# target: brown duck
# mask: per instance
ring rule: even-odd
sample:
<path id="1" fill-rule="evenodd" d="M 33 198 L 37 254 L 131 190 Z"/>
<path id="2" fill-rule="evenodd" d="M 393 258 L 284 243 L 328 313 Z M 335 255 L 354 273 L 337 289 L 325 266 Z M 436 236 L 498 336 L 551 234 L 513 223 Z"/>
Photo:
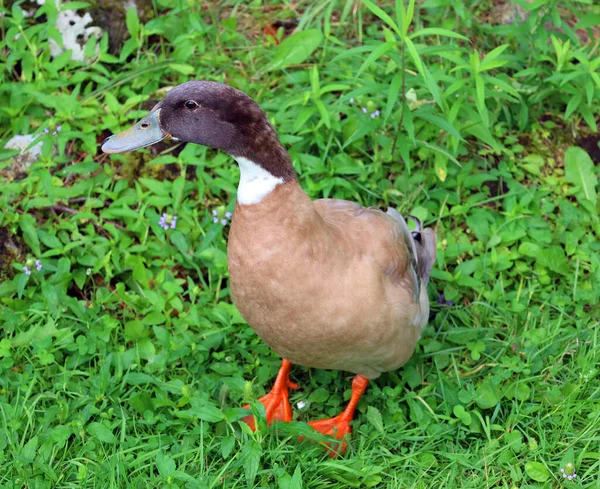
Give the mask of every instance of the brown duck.
<path id="1" fill-rule="evenodd" d="M 352 384 L 352 397 L 346 409 L 336 417 L 309 423 L 318 431 L 341 438 L 348 433 L 356 406 L 368 383 L 383 372 L 397 369 L 409 359 L 428 320 L 429 308 L 426 286 L 436 254 L 436 239 L 433 229 L 419 229 L 411 232 L 402 216 L 392 208 L 385 212 L 342 200 L 330 199 L 311 200 L 301 188 L 290 159 L 265 114 L 255 102 L 243 92 L 224 84 L 204 81 L 190 81 L 174 88 L 135 126 L 104 141 L 101 149 L 107 153 L 119 153 L 147 146 L 167 138 L 173 138 L 222 150 L 231 155 L 240 166 L 240 180 L 228 244 L 228 259 L 232 297 L 241 314 L 258 335 L 284 359 L 272 391 L 259 401 L 265 405 L 268 424 L 274 420 L 291 421 L 292 413 L 288 398 L 288 388 L 296 386 L 289 379 L 291 364 L 348 371 L 356 374 Z M 244 420 L 254 429 L 254 419 L 250 416 Z"/>

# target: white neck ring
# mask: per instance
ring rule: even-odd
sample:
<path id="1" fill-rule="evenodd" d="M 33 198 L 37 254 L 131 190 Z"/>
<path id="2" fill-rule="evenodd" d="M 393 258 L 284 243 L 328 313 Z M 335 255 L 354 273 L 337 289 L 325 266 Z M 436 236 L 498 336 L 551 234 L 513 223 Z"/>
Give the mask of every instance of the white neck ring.
<path id="1" fill-rule="evenodd" d="M 237 200 L 240 205 L 250 205 L 259 203 L 274 190 L 277 185 L 283 183 L 283 178 L 276 177 L 259 165 L 244 157 L 234 157 L 238 164 L 240 169 L 240 180 L 237 195 Z"/>

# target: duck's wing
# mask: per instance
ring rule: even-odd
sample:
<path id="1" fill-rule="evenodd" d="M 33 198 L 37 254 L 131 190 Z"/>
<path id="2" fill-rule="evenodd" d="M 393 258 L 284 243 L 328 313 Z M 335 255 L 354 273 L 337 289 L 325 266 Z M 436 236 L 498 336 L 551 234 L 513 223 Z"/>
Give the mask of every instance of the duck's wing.
<path id="1" fill-rule="evenodd" d="M 421 290 L 427 284 L 436 255 L 436 232 L 430 228 L 422 229 L 419 222 L 415 231 L 410 231 L 404 217 L 393 208 L 388 208 L 387 213 L 375 208 L 366 208 L 352 202 L 335 199 L 321 199 L 314 202 L 319 215 L 332 227 L 339 229 L 353 248 L 361 253 L 367 253 L 373 256 L 375 260 L 396 283 L 411 284 L 413 299 L 418 302 L 421 295 Z"/>

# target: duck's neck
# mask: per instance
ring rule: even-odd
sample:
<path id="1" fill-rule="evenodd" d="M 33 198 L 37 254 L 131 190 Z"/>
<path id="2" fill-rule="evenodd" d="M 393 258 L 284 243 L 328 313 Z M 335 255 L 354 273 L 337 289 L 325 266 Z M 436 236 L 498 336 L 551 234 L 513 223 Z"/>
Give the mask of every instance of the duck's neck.
<path id="1" fill-rule="evenodd" d="M 280 144 L 274 131 L 269 125 L 271 131 L 267 131 L 263 136 L 255 139 L 242 155 L 232 155 L 240 167 L 240 178 L 237 196 L 237 200 L 240 205 L 253 205 L 259 203 L 274 190 L 277 186 L 290 181 L 297 181 L 297 177 L 289 156 L 287 152 Z"/>
<path id="2" fill-rule="evenodd" d="M 237 195 L 237 200 L 240 205 L 251 205 L 259 203 L 275 189 L 279 185 L 285 182 L 283 177 L 277 177 L 258 164 L 245 157 L 235 157 L 240 169 L 240 178 Z"/>

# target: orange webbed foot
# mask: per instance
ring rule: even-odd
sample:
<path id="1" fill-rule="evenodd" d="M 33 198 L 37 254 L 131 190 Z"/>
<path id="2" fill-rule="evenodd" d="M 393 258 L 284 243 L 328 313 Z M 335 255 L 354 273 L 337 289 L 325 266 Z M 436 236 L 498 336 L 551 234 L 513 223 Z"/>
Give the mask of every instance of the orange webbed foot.
<path id="1" fill-rule="evenodd" d="M 341 414 L 333 418 L 315 421 L 308 423 L 311 427 L 322 434 L 332 436 L 341 441 L 341 443 L 329 442 L 325 443 L 326 449 L 331 457 L 344 453 L 347 448 L 347 443 L 344 439 L 352 432 L 350 422 L 352 421 L 356 407 L 360 398 L 366 389 L 368 384 L 368 378 L 358 375 L 353 379 L 352 386 L 352 395 L 347 407 Z"/>
<path id="2" fill-rule="evenodd" d="M 284 359 L 281 367 L 273 387 L 271 391 L 258 400 L 265 406 L 267 424 L 270 425 L 274 421 L 290 422 L 292 419 L 292 412 L 289 400 L 289 393 L 288 389 L 297 389 L 299 384 L 289 381 L 289 374 L 292 363 Z M 248 415 L 242 419 L 244 420 L 254 432 L 256 429 L 256 423 L 253 415 Z M 243 407 L 248 410 L 250 406 L 247 405 Z"/>
<path id="3" fill-rule="evenodd" d="M 332 436 L 341 441 L 341 443 L 329 442 L 324 443 L 330 456 L 333 457 L 339 453 L 344 453 L 347 448 L 347 442 L 343 440 L 352 432 L 350 424 L 351 417 L 348 419 L 344 412 L 336 417 L 311 422 L 307 423 L 315 430 L 325 435 Z"/>

